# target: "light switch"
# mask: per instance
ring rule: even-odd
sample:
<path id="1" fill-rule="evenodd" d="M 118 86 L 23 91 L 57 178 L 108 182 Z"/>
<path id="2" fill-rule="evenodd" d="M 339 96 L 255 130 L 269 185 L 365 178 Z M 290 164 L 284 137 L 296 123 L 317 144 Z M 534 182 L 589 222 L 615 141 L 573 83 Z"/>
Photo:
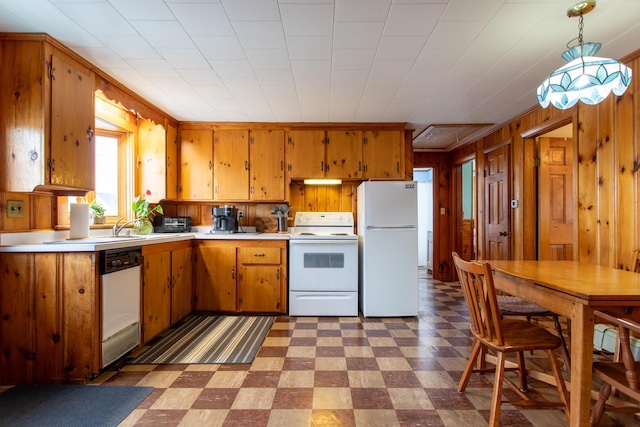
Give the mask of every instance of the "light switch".
<path id="1" fill-rule="evenodd" d="M 25 216 L 24 209 L 24 201 L 20 200 L 7 200 L 7 217 L 12 218 L 21 218 Z"/>
<path id="2" fill-rule="evenodd" d="M 513 200 L 511 200 L 511 208 L 518 208 L 519 206 L 519 201 L 515 199 Z"/>

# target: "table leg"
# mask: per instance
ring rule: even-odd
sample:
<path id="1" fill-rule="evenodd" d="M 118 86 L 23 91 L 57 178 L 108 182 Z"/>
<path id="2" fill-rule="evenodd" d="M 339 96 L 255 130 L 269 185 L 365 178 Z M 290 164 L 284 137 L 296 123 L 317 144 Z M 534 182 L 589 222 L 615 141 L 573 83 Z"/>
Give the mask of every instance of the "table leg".
<path id="1" fill-rule="evenodd" d="M 592 308 L 582 304 L 574 304 L 571 326 L 571 380 L 570 399 L 571 403 L 570 410 L 570 425 L 578 427 L 589 425 L 591 399 L 593 348 L 594 322 L 594 316 Z"/>

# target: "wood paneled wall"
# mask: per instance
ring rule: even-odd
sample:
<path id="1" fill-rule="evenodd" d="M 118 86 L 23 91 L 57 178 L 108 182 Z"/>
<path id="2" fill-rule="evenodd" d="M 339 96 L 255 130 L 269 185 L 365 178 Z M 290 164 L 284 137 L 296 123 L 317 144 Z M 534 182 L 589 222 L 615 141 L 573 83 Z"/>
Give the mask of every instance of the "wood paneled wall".
<path id="1" fill-rule="evenodd" d="M 511 199 L 519 199 L 519 207 L 510 210 L 511 232 L 511 259 L 536 259 L 537 194 L 537 178 L 535 137 L 568 122 L 573 123 L 576 160 L 574 167 L 575 232 L 574 259 L 593 264 L 628 269 L 633 250 L 640 248 L 640 101 L 636 94 L 640 94 L 640 50 L 622 60 L 633 69 L 634 76 L 631 87 L 620 97 L 612 95 L 597 106 L 589 106 L 581 103 L 568 110 L 535 107 L 479 140 L 448 153 L 415 153 L 414 167 L 434 167 L 435 202 L 434 207 L 434 277 L 443 280 L 453 280 L 450 254 L 453 247 L 453 221 L 447 221 L 454 197 L 450 174 L 452 166 L 474 157 L 477 163 L 478 213 L 478 258 L 483 260 L 484 224 L 484 154 L 492 148 L 511 140 Z M 439 215 L 440 206 L 447 207 L 447 215 Z"/>

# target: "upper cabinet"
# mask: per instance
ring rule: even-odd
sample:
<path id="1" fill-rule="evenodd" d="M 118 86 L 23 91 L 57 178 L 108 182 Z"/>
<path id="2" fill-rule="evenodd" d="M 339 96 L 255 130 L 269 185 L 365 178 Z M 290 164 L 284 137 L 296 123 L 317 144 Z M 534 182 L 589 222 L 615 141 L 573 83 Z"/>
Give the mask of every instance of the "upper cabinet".
<path id="1" fill-rule="evenodd" d="M 404 132 L 400 131 L 381 131 L 363 131 L 363 178 L 385 178 L 402 179 L 404 175 L 404 168 L 402 167 L 404 136 Z"/>
<path id="2" fill-rule="evenodd" d="M 251 201 L 277 201 L 285 199 L 284 158 L 284 130 L 273 129 L 275 130 L 259 130 L 251 131 L 249 148 L 250 168 L 249 191 Z"/>
<path id="3" fill-rule="evenodd" d="M 374 178 L 391 179 L 403 179 L 405 167 L 404 162 L 404 130 L 399 130 L 290 130 L 286 146 L 287 172 L 290 179 L 317 178 L 364 179 Z"/>
<path id="4" fill-rule="evenodd" d="M 214 145 L 214 166 L 213 170 L 214 188 L 214 200 L 249 200 L 249 131 L 245 129 L 243 130 L 216 130 L 213 135 Z"/>
<path id="5" fill-rule="evenodd" d="M 81 195 L 94 188 L 95 179 L 94 164 L 95 153 L 94 136 L 94 72 L 48 41 L 46 36 L 40 35 L 21 38 L 17 35 L 5 34 L 0 36 L 0 82 L 0 146 L 2 151 L 0 169 L 0 191 L 29 192 L 35 190 L 54 191 L 60 194 Z"/>
<path id="6" fill-rule="evenodd" d="M 209 129 L 181 129 L 179 141 L 180 163 L 178 193 L 179 200 L 211 200 L 213 197 L 212 175 L 213 159 L 212 131 Z"/>
<path id="7" fill-rule="evenodd" d="M 353 179 L 358 179 L 362 178 L 362 131 L 327 131 L 326 136 L 325 177 L 330 178 Z"/>

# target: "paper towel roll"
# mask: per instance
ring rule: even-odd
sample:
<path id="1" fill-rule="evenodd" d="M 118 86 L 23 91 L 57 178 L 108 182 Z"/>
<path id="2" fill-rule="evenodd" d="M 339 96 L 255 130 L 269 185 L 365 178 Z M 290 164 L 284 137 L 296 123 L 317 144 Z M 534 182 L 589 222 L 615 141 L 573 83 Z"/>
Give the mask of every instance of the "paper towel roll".
<path id="1" fill-rule="evenodd" d="M 89 221 L 89 204 L 85 203 L 72 203 L 70 206 L 70 218 L 69 239 L 80 239 L 89 237 L 90 224 Z"/>

